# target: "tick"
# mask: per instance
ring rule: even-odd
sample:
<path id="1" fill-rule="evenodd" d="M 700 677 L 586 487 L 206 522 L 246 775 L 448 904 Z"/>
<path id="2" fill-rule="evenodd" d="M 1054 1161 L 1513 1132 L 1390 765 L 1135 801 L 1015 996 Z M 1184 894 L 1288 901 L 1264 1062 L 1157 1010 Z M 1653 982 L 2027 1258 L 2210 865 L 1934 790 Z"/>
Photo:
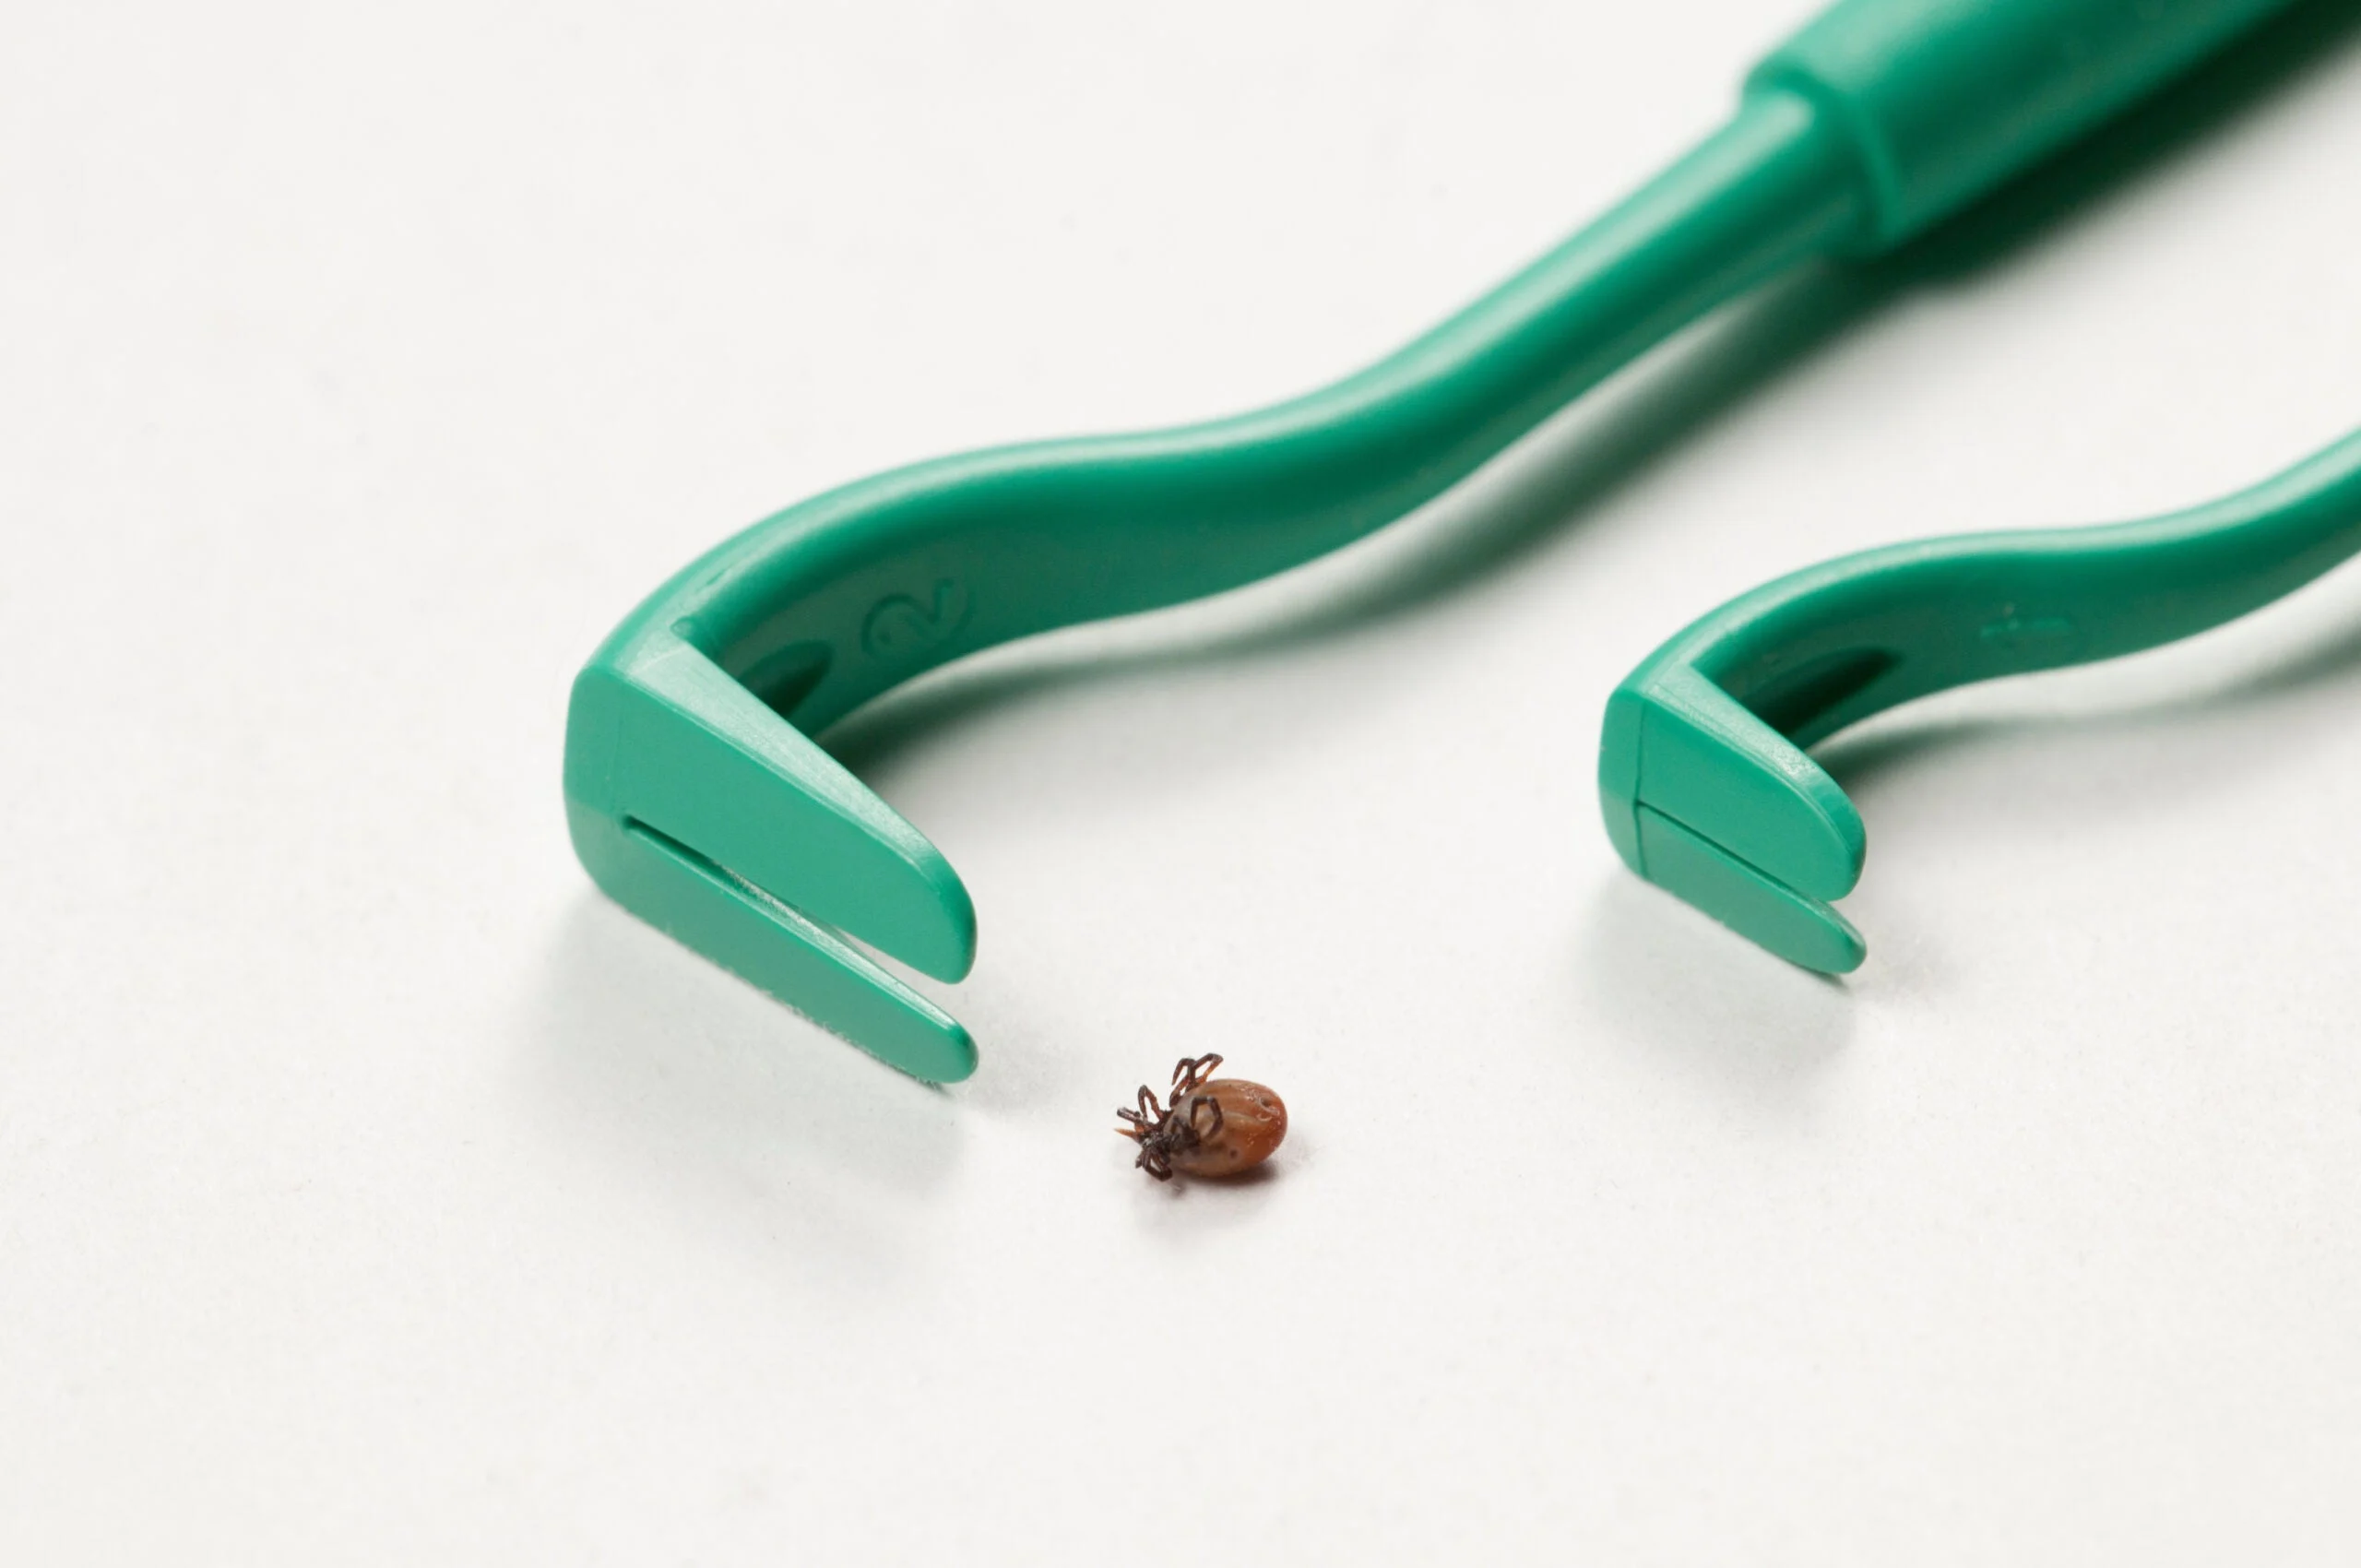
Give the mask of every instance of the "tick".
<path id="1" fill-rule="evenodd" d="M 1140 1087 L 1136 1109 L 1121 1107 L 1116 1113 L 1127 1125 L 1115 1130 L 1141 1145 L 1135 1165 L 1161 1182 L 1177 1173 L 1200 1177 L 1229 1177 L 1248 1170 L 1265 1161 L 1283 1141 L 1288 1122 L 1283 1100 L 1267 1087 L 1240 1079 L 1210 1077 L 1224 1059 L 1216 1053 L 1179 1062 L 1173 1073 L 1169 1111 L 1147 1086 Z"/>

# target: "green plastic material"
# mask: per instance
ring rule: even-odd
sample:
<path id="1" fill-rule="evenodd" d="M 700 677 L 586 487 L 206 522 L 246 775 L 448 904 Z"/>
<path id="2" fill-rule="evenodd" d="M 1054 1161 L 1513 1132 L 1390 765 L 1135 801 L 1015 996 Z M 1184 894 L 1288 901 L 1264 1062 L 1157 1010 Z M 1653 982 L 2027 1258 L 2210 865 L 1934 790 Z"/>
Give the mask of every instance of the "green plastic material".
<path id="1" fill-rule="evenodd" d="M 1802 748 L 1897 704 L 1969 683 L 2118 657 L 2194 635 L 2276 600 L 2361 551 L 2361 433 L 2279 476 L 2226 500 L 2158 519 L 2105 527 L 1974 535 L 1875 549 L 1797 573 L 1730 601 L 1655 651 L 1611 696 L 1604 724 L 1599 780 L 1608 834 L 1629 866 L 1779 956 L 1815 971 L 1847 973 L 1867 955 L 1860 933 L 1829 905 L 1857 885 L 1866 853 L 1866 833 L 1855 805 Z"/>
<path id="2" fill-rule="evenodd" d="M 1869 171 L 1872 219 L 1864 243 L 1877 250 L 1911 236 L 2133 101 L 2254 23 L 2286 6 L 2284 0 L 1845 0 L 1821 14 L 1755 68 L 1750 86 L 1793 89 L 1822 105 L 1846 127 Z"/>
<path id="3" fill-rule="evenodd" d="M 1816 256 L 1874 251 L 2063 138 L 2269 6 L 2253 0 L 1995 0 L 1980 5 L 1849 0 L 1765 65 L 1728 125 L 1649 184 L 1521 275 L 1391 358 L 1331 387 L 1268 410 L 1174 431 L 1011 447 L 924 463 L 838 489 L 759 522 L 667 582 L 604 642 L 575 683 L 564 782 L 575 849 L 599 885 L 632 910 L 896 1066 L 939 1082 L 968 1075 L 976 1050 L 963 1028 L 872 958 L 858 943 L 944 981 L 963 978 L 974 959 L 977 921 L 967 890 L 939 850 L 809 738 L 879 693 L 947 661 L 1031 633 L 1215 594 L 1312 559 L 1405 515 L 1453 485 L 1570 399 L 1689 322 L 1778 272 Z M 1988 62 L 1980 90 L 1952 70 L 1946 137 L 1882 108 L 1882 71 L 1934 80 L 1928 58 L 1957 53 Z M 2048 82 L 2028 101 L 2011 75 L 2018 63 L 2094 39 L 2122 52 L 2120 68 L 2090 70 L 2084 102 Z"/>

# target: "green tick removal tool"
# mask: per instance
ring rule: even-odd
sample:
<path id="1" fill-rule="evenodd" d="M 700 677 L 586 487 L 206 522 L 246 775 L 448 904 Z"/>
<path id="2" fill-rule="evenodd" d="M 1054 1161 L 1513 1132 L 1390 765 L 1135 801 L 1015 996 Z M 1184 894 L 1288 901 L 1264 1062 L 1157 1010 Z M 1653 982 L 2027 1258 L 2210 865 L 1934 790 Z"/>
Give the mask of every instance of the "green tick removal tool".
<path id="1" fill-rule="evenodd" d="M 1424 338 L 1346 381 L 1276 407 L 1179 430 L 1010 447 L 923 463 L 851 484 L 780 512 L 721 545 L 664 585 L 598 648 L 572 688 L 564 778 L 573 841 L 596 882 L 633 911 L 900 1069 L 939 1082 L 967 1077 L 977 1055 L 964 1028 L 861 952 L 856 941 L 943 981 L 962 979 L 974 960 L 977 924 L 968 893 L 939 850 L 809 738 L 874 695 L 943 662 L 1032 633 L 1211 595 L 1308 561 L 1402 517 L 1462 479 L 1573 397 L 1705 312 L 1803 261 L 1883 253 L 2109 116 L 2286 3 L 2283 0 L 1843 0 L 1759 65 L 1727 125 L 1598 221 Z"/>
<path id="2" fill-rule="evenodd" d="M 1856 886 L 1867 849 L 1862 821 L 1848 797 L 1801 748 L 1890 707 L 1972 682 L 2113 658 L 2189 636 L 2269 603 L 2361 552 L 2361 432 L 2243 493 L 2182 514 L 2116 526 L 1964 536 L 1875 549 L 1800 571 L 1732 600 L 1684 631 L 1644 661 L 1609 699 L 1598 777 L 1608 835 L 1630 867 L 1783 957 L 1815 971 L 1850 972 L 1867 953 L 1857 930 L 1828 905 Z"/>

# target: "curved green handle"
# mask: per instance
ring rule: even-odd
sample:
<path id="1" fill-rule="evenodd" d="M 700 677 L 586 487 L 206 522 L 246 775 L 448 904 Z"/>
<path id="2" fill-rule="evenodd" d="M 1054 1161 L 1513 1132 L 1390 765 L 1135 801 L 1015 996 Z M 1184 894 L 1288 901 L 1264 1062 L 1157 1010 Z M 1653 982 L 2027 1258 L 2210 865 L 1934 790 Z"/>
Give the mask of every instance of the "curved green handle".
<path id="1" fill-rule="evenodd" d="M 1850 232 L 1857 216 L 1848 157 L 1801 100 L 1769 92 L 1751 100 L 1729 127 L 1577 238 L 1404 350 L 1347 380 L 1279 406 L 1182 429 L 1026 445 L 933 460 L 860 481 L 778 513 L 694 564 L 625 623 L 611 644 L 657 623 L 674 629 L 808 731 L 816 731 L 887 688 L 937 665 L 1018 636 L 1188 600 L 1263 578 L 1359 538 L 1439 495 L 1579 393 L 1703 311 Z"/>
<path id="2" fill-rule="evenodd" d="M 1857 932 L 1827 905 L 1857 884 L 1867 836 L 1852 802 L 1800 748 L 1894 705 L 1972 682 L 2118 657 L 2201 632 L 2272 601 L 2361 552 L 2361 433 L 2269 481 L 2222 501 L 2157 519 L 2098 528 L 1974 535 L 1880 548 L 1812 567 L 1741 596 L 1687 628 L 1637 668 L 1610 699 L 1602 743 L 1599 789 L 1609 834 L 1627 863 L 1774 951 L 1806 967 L 1839 973 L 1857 966 L 1866 951 Z"/>
<path id="3" fill-rule="evenodd" d="M 1519 277 L 1397 354 L 1330 388 L 1266 410 L 1175 431 L 1015 447 L 930 462 L 859 482 L 788 509 L 722 545 L 664 585 L 599 648 L 574 684 L 564 782 L 575 847 L 598 884 L 628 908 L 893 1063 L 941 1081 L 972 1071 L 975 1047 L 959 1025 L 872 959 L 860 944 L 944 980 L 964 977 L 975 956 L 976 916 L 965 886 L 935 848 L 808 738 L 886 688 L 950 659 L 1051 627 L 1175 603 L 1269 576 L 1360 537 L 1437 496 L 1571 398 L 1690 321 L 1776 272 L 1813 257 L 1881 248 L 1916 221 L 1971 195 L 1975 181 L 1897 176 L 1925 139 L 1882 98 L 1881 71 L 1926 75 L 1917 36 L 1987 62 L 1981 89 L 1952 83 L 1943 115 L 1982 152 L 1978 180 L 2049 146 L 2277 0 L 2011 0 L 1977 8 L 1940 0 L 1849 0 L 1758 72 L 1730 124 L 1643 189 Z M 2009 75 L 2028 40 L 2070 41 L 2089 18 L 2109 11 L 2175 18 L 2172 46 L 2117 29 L 2129 64 L 2083 108 L 2066 113 L 2049 91 L 2029 111 Z"/>

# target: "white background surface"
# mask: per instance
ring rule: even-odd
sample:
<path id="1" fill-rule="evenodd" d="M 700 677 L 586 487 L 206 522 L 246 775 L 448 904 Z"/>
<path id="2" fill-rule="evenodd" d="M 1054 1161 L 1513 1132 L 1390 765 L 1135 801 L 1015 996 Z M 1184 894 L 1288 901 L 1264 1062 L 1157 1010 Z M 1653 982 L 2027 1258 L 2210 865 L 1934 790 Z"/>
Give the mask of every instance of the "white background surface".
<path id="1" fill-rule="evenodd" d="M 1800 3 L 788 4 L 733 6 L 20 7 L 0 55 L 0 647 L 8 673 L 0 766 L 0 1555 L 28 1562 L 2336 1562 L 2361 1550 L 2361 578 L 2352 567 L 2253 621 L 2153 657 L 1928 703 L 1827 749 L 1870 824 L 1867 968 L 1839 985 L 1785 968 L 1621 872 L 1597 827 L 1591 775 L 1601 701 L 1630 666 L 1696 612 L 1793 564 L 1909 534 L 2139 516 L 2243 485 L 2361 422 L 2361 48 L 2348 28 L 2296 71 L 1975 264 L 1880 286 L 1813 282 L 1675 346 L 1434 512 L 1347 556 L 1229 600 L 1006 650 L 857 718 L 835 743 L 962 868 L 983 915 L 978 973 L 942 993 L 982 1043 L 980 1074 L 938 1092 L 880 1067 L 603 902 L 570 858 L 556 789 L 566 682 L 603 632 L 694 552 L 780 504 L 887 464 L 977 444 L 1228 412 L 1350 370 L 1489 286 L 1706 130 Z M 1108 1113 L 1140 1081 L 1209 1049 L 1287 1096 L 1296 1130 L 1266 1182 L 1166 1191 L 1130 1170 Z"/>

